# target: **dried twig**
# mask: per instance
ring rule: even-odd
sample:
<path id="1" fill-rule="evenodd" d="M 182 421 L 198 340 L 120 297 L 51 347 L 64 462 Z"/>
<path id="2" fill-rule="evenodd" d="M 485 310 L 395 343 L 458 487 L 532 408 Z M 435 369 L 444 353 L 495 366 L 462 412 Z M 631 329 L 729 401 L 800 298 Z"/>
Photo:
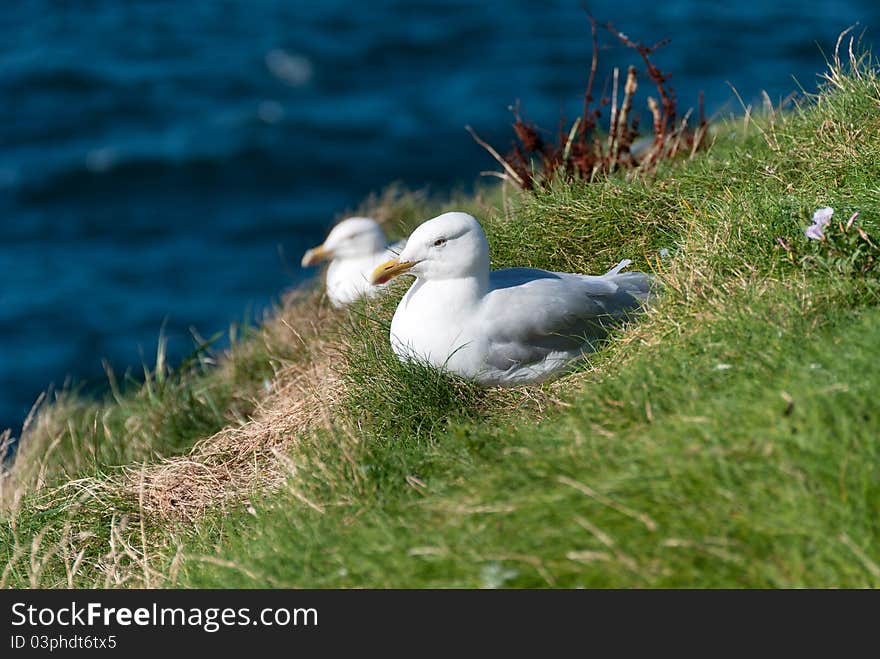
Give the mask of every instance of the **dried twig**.
<path id="1" fill-rule="evenodd" d="M 522 178 L 517 173 L 501 155 L 491 146 L 480 138 L 474 130 L 469 125 L 464 127 L 471 135 L 474 140 L 481 146 L 487 150 L 504 168 L 509 176 L 522 187 L 524 182 Z"/>
<path id="2" fill-rule="evenodd" d="M 672 158 L 684 151 L 692 157 L 704 143 L 708 127 L 702 93 L 699 102 L 699 125 L 694 129 L 690 129 L 688 112 L 683 120 L 678 120 L 676 96 L 669 82 L 671 76 L 657 67 L 652 60 L 652 55 L 669 41 L 665 40 L 649 46 L 633 40 L 609 23 L 601 26 L 626 47 L 636 51 L 643 61 L 647 78 L 654 83 L 659 101 L 652 97 L 647 98 L 647 104 L 652 116 L 653 139 L 650 148 L 637 156 L 630 149 L 639 134 L 639 115 L 633 112 L 634 98 L 638 89 L 638 71 L 635 66 L 628 66 L 622 98 L 619 98 L 619 69 L 613 69 L 611 98 L 603 96 L 594 106 L 593 91 L 599 63 L 598 23 L 585 6 L 590 25 L 593 53 L 584 95 L 583 114 L 576 118 L 569 131 L 565 129 L 565 122 L 561 121 L 556 145 L 546 141 L 536 127 L 522 118 L 518 103 L 513 107 L 515 142 L 506 157 L 482 140 L 469 125 L 467 131 L 503 168 L 503 172 L 483 173 L 515 182 L 520 189 L 529 190 L 547 187 L 557 177 L 591 179 L 623 168 L 645 174 L 653 173 L 659 161 Z M 599 107 L 610 104 L 610 116 L 607 135 L 603 138 L 598 135 Z"/>

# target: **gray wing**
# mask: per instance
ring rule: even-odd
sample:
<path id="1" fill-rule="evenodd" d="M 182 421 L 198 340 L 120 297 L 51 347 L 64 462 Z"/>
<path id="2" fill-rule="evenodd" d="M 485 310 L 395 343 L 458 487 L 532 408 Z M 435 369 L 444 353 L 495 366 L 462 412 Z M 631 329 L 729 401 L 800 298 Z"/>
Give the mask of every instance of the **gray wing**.
<path id="1" fill-rule="evenodd" d="M 607 335 L 609 327 L 622 323 L 641 307 L 651 287 L 651 278 L 644 273 L 634 272 L 620 274 L 612 272 L 602 276 L 592 276 L 551 272 L 526 268 L 512 268 L 491 272 L 490 277 L 490 291 L 486 296 L 484 317 L 493 325 L 486 365 L 505 371 L 511 368 L 541 362 L 549 356 L 556 358 L 575 357 L 594 348 L 596 342 Z"/>

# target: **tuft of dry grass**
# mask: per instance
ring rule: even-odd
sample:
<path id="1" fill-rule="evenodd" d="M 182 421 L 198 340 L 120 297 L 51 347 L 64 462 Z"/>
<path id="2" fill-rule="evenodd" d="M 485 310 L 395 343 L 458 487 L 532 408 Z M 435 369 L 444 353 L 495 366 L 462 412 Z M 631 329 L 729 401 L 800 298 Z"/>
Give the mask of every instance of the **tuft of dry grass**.
<path id="1" fill-rule="evenodd" d="M 59 479 L 55 450 L 71 437 L 72 427 L 63 429 L 62 419 L 72 411 L 62 400 L 33 412 L 25 425 L 25 450 L 0 479 L 1 510 L 11 536 L 9 556 L 0 575 L 0 588 L 11 582 L 29 584 L 31 588 L 83 585 L 83 579 L 94 587 L 150 587 L 174 585 L 183 560 L 179 548 L 169 547 L 180 524 L 194 523 L 208 511 L 222 510 L 255 494 L 262 496 L 284 485 L 294 475 L 290 453 L 300 438 L 320 428 L 330 429 L 334 405 L 341 395 L 340 379 L 331 366 L 340 336 L 332 332 L 337 314 L 314 289 L 288 292 L 275 315 L 265 321 L 256 334 L 216 361 L 215 376 L 237 382 L 242 363 L 265 353 L 273 354 L 273 376 L 265 378 L 246 419 L 233 418 L 220 430 L 196 441 L 186 454 L 138 460 L 92 475 Z M 35 530 L 25 529 L 19 515 L 23 507 L 50 516 L 63 510 L 62 519 Z M 65 460 L 60 468 L 72 471 L 77 466 Z M 8 430 L 0 436 L 0 442 L 11 442 Z"/>
<path id="2" fill-rule="evenodd" d="M 209 509 L 223 508 L 230 502 L 239 502 L 254 492 L 266 493 L 278 489 L 291 476 L 285 457 L 301 436 L 319 427 L 330 429 L 333 404 L 340 394 L 339 382 L 325 356 L 304 365 L 293 366 L 282 372 L 272 385 L 274 392 L 259 405 L 252 419 L 242 425 L 225 428 L 212 436 L 199 441 L 187 455 L 168 458 L 154 464 L 126 468 L 120 486 L 130 493 L 142 492 L 145 513 L 191 521 Z"/>
<path id="3" fill-rule="evenodd" d="M 240 501 L 256 491 L 270 491 L 282 485 L 290 475 L 283 458 L 301 436 L 319 427 L 329 428 L 333 404 L 339 394 L 339 381 L 330 364 L 340 336 L 331 331 L 339 316 L 316 290 L 294 290 L 285 295 L 279 311 L 260 327 L 258 335 L 238 350 L 274 353 L 272 377 L 265 379 L 248 418 L 228 425 L 212 435 L 198 440 L 186 454 L 164 458 L 156 462 L 124 468 L 118 486 L 130 495 L 140 491 L 146 513 L 191 521 L 209 509 L 226 506 L 229 502 Z M 221 360 L 217 367 L 233 379 L 238 359 L 247 360 L 247 355 L 237 354 L 235 359 Z M 274 346 L 298 346 L 287 356 L 282 356 Z"/>

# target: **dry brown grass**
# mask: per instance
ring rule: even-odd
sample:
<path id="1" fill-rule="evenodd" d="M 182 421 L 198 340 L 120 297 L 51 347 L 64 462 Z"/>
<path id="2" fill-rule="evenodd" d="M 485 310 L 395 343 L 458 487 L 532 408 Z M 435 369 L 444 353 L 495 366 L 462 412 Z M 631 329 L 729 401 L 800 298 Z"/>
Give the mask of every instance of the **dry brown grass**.
<path id="1" fill-rule="evenodd" d="M 333 339 L 328 339 L 327 327 L 332 326 L 334 311 L 323 301 L 321 293 L 295 290 L 286 296 L 277 314 L 263 322 L 258 336 L 236 347 L 236 354 L 219 358 L 217 376 L 235 381 L 237 362 L 248 359 L 247 351 L 261 350 L 273 355 L 274 377 L 267 379 L 260 394 L 254 397 L 252 411 L 246 419 L 231 419 L 228 425 L 213 435 L 197 440 L 187 454 L 150 460 L 146 452 L 143 461 L 125 466 L 118 476 L 98 484 L 89 478 L 72 480 L 58 487 L 47 487 L 53 481 L 47 475 L 53 465 L 53 455 L 61 442 L 76 438 L 63 421 L 70 410 L 62 400 L 43 407 L 26 422 L 23 434 L 22 448 L 12 469 L 0 481 L 0 496 L 5 510 L 14 510 L 23 496 L 39 492 L 52 501 L 54 491 L 67 490 L 76 482 L 95 497 L 109 489 L 117 488 L 120 495 L 143 499 L 145 513 L 191 519 L 206 509 L 238 498 L 242 493 L 276 486 L 284 481 L 286 472 L 278 458 L 308 429 L 329 423 L 329 409 L 339 392 L 338 380 L 330 367 L 331 354 L 337 350 Z M 74 473 L 80 465 L 65 464 L 60 468 Z M 282 346 L 295 346 L 295 350 L 283 350 Z"/>
<path id="2" fill-rule="evenodd" d="M 192 520 L 208 509 L 241 500 L 255 491 L 269 491 L 282 485 L 291 474 L 284 457 L 301 436 L 320 427 L 329 428 L 332 408 L 340 393 L 340 384 L 330 365 L 338 337 L 327 329 L 332 326 L 334 313 L 319 293 L 294 291 L 287 295 L 278 314 L 263 324 L 258 341 L 269 347 L 288 344 L 298 344 L 297 359 L 279 358 L 274 365 L 275 376 L 264 383 L 264 394 L 255 400 L 250 418 L 241 423 L 229 425 L 213 435 L 199 440 L 186 455 L 169 457 L 153 464 L 125 468 L 119 485 L 129 493 L 142 492 L 144 510 L 148 514 Z M 234 361 L 228 360 L 219 364 L 221 370 L 234 369 Z"/>
<path id="3" fill-rule="evenodd" d="M 262 324 L 258 336 L 238 348 L 238 354 L 219 359 L 216 369 L 226 377 L 235 378 L 235 359 L 242 357 L 241 350 L 274 350 L 275 346 L 299 344 L 299 350 L 278 353 L 274 377 L 267 381 L 247 420 L 235 420 L 214 435 L 197 440 L 187 454 L 130 464 L 110 476 L 73 478 L 56 486 L 57 478 L 48 478 L 53 452 L 69 433 L 62 432 L 64 415 L 69 411 L 64 405 L 50 404 L 30 417 L 24 431 L 36 438 L 15 464 L 15 468 L 0 479 L 0 500 L 13 536 L 12 556 L 0 572 L 0 588 L 8 583 L 14 571 L 33 587 L 72 587 L 87 571 L 95 587 L 153 587 L 174 585 L 184 556 L 175 550 L 175 527 L 194 521 L 206 511 L 244 502 L 250 495 L 272 491 L 288 482 L 295 469 L 289 454 L 300 438 L 319 428 L 329 428 L 334 403 L 341 394 L 341 383 L 331 367 L 332 356 L 338 353 L 337 337 L 327 331 L 334 323 L 334 313 L 317 292 L 294 291 L 286 296 L 277 314 Z M 63 505 L 67 518 L 59 535 L 49 533 L 49 526 L 27 540 L 19 539 L 18 512 L 26 497 L 31 507 L 48 513 Z M 105 516 L 110 533 L 104 540 L 86 526 Z M 161 537 L 148 530 L 158 518 L 164 521 Z M 9 432 L 4 432 L 0 441 L 9 441 Z"/>
<path id="4" fill-rule="evenodd" d="M 65 419 L 71 409 L 66 399 L 60 397 L 50 405 L 43 405 L 45 394 L 38 399 L 23 425 L 22 436 L 14 463 L 7 471 L 0 473 L 0 511 L 16 508 L 22 497 L 28 492 L 41 490 L 48 482 L 53 463 L 53 457 L 67 433 Z M 11 430 L 6 430 L 0 438 L 0 453 L 6 454 L 7 447 L 11 442 Z"/>
<path id="5" fill-rule="evenodd" d="M 210 508 L 223 507 L 233 501 L 240 501 L 254 491 L 270 491 L 282 485 L 291 474 L 284 457 L 302 435 L 318 427 L 329 427 L 332 406 L 339 393 L 339 382 L 330 367 L 327 357 L 319 357 L 306 366 L 298 365 L 282 372 L 273 384 L 276 391 L 260 404 L 253 418 L 245 424 L 226 428 L 212 436 L 199 441 L 187 455 L 169 458 L 155 464 L 126 469 L 120 486 L 132 493 L 143 490 L 143 505 L 146 513 L 192 520 Z"/>

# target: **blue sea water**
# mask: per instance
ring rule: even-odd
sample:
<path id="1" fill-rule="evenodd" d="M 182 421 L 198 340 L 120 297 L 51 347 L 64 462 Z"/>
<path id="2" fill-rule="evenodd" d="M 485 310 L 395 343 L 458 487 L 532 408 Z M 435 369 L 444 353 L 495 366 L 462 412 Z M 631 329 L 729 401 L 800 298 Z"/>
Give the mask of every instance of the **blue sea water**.
<path id="1" fill-rule="evenodd" d="M 336 215 L 392 181 L 439 190 L 471 183 L 493 163 L 462 129 L 467 124 L 501 148 L 509 144 L 510 105 L 519 98 L 526 116 L 553 131 L 563 110 L 571 118 L 578 110 L 591 54 L 588 24 L 579 0 L 466 2 L 437 0 L 356 2 L 119 0 L 17 0 L 0 10 L 0 427 L 18 427 L 37 395 L 51 383 L 98 381 L 105 357 L 118 372 L 151 360 L 162 326 L 175 360 L 192 350 L 189 327 L 207 336 L 266 307 L 283 290 L 309 275 L 297 265 L 303 249 L 320 241 Z M 855 22 L 867 27 L 866 42 L 880 26 L 880 4 L 876 0 L 760 1 L 720 5 L 694 0 L 610 2 L 589 2 L 595 16 L 646 42 L 672 38 L 655 60 L 670 72 L 682 107 L 692 106 L 703 89 L 709 111 L 738 112 L 731 84 L 748 103 L 765 90 L 776 100 L 801 87 L 811 91 L 839 32 Z M 613 66 L 637 62 L 635 55 L 616 46 L 602 52 L 601 79 Z"/>

